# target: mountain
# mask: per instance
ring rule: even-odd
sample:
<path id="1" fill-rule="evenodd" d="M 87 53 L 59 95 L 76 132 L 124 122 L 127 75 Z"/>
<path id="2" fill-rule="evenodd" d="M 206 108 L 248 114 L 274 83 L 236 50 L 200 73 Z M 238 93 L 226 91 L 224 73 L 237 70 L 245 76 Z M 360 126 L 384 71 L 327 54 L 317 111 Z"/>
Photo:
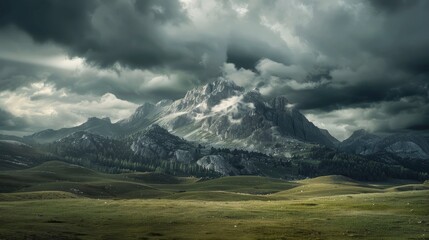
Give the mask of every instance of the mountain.
<path id="1" fill-rule="evenodd" d="M 375 146 L 382 138 L 376 135 L 369 133 L 362 129 L 354 132 L 353 133 L 350 137 L 345 140 L 338 145 L 339 149 L 343 151 L 362 155 L 367 155 L 371 154 L 375 152 Z"/>
<path id="2" fill-rule="evenodd" d="M 0 134 L 0 140 L 9 140 L 14 141 L 23 142 L 23 139 L 20 137 L 15 136 L 11 135 L 6 135 Z"/>
<path id="3" fill-rule="evenodd" d="M 183 139 L 171 134 L 165 129 L 156 124 L 150 126 L 142 132 L 135 133 L 128 138 L 129 145 L 134 154 L 139 156 L 145 159 L 168 160 L 172 160 L 181 162 L 185 163 L 189 163 L 196 159 L 197 147 Z"/>
<path id="4" fill-rule="evenodd" d="M 57 130 L 49 129 L 24 137 L 25 140 L 32 141 L 39 143 L 46 143 L 53 142 L 60 139 L 65 137 L 75 132 L 84 131 L 100 135 L 105 136 L 113 137 L 121 134 L 121 130 L 116 124 L 112 124 L 110 118 L 105 118 L 99 119 L 101 118 L 91 117 L 84 123 L 78 126 L 69 128 L 64 128 Z"/>
<path id="5" fill-rule="evenodd" d="M 197 143 L 218 149 L 224 148 L 245 150 L 252 152 L 260 152 L 264 154 L 289 158 L 301 153 L 312 151 L 314 145 L 325 146 L 353 154 L 368 155 L 385 152 L 404 158 L 415 158 L 424 159 L 429 158 L 429 145 L 427 139 L 409 134 L 398 134 L 386 137 L 377 136 L 362 130 L 356 131 L 347 139 L 341 143 L 329 134 L 327 130 L 318 128 L 313 124 L 291 104 L 285 96 L 274 97 L 270 100 L 265 99 L 257 89 L 247 91 L 226 78 L 220 78 L 215 81 L 188 91 L 184 97 L 175 101 L 163 100 L 155 104 L 146 103 L 137 108 L 135 112 L 129 117 L 113 124 L 109 119 L 90 118 L 87 122 L 75 127 L 56 130 L 48 129 L 23 138 L 27 142 L 49 143 L 62 139 L 73 133 L 82 131 L 119 140 L 128 138 L 133 139 L 132 143 L 127 142 L 134 154 L 145 157 L 162 159 L 166 158 L 171 159 L 176 158 L 198 161 L 194 155 L 195 148 L 188 145 Z M 159 143 L 150 141 L 168 139 L 160 149 L 151 149 Z M 219 162 L 218 158 L 205 158 L 206 166 L 214 162 Z M 158 134 L 154 139 L 148 133 Z M 178 136 L 173 138 L 166 134 Z M 147 131 L 148 126 L 153 126 Z"/>
<path id="6" fill-rule="evenodd" d="M 383 138 L 380 142 L 376 143 L 375 152 L 385 151 L 393 154 L 403 158 L 429 159 L 429 142 L 424 138 L 420 136 L 408 133 L 401 134 L 396 134 Z"/>
<path id="7" fill-rule="evenodd" d="M 404 159 L 394 156 L 388 152 L 381 154 L 377 153 L 366 156 L 344 153 L 322 145 L 311 145 L 305 150 L 298 145 L 295 153 L 290 157 L 275 156 L 247 150 L 230 148 L 217 148 L 190 141 L 172 134 L 167 130 L 156 124 L 152 124 L 144 129 L 124 137 L 111 138 L 83 131 L 75 132 L 49 144 L 40 144 L 32 146 L 11 140 L 0 141 L 0 169 L 14 169 L 27 168 L 51 160 L 58 160 L 79 165 L 103 172 L 116 173 L 134 171 L 143 171 L 163 173 L 179 176 L 213 177 L 233 175 L 256 175 L 290 179 L 333 174 L 339 174 L 362 180 L 380 180 L 389 177 L 423 180 L 429 178 L 429 161 L 422 161 L 418 159 Z M 359 132 L 354 136 L 360 136 Z"/>
<path id="8" fill-rule="evenodd" d="M 229 147 L 260 151 L 268 154 L 287 155 L 292 146 L 301 144 L 304 149 L 307 143 L 320 144 L 333 147 L 335 143 L 319 129 L 310 122 L 283 96 L 277 97 L 267 102 L 257 90 L 246 91 L 231 81 L 221 78 L 213 82 L 201 87 L 188 91 L 184 98 L 172 102 L 162 101 L 156 104 L 146 104 L 142 106 L 129 118 L 119 122 L 123 129 L 135 129 L 139 127 L 145 127 L 145 124 L 155 123 L 167 129 L 174 134 L 191 141 L 196 141 L 216 147 Z"/>
<path id="9" fill-rule="evenodd" d="M 289 103 L 286 97 L 276 97 L 269 102 L 265 101 L 257 90 L 247 91 L 228 80 L 221 78 L 216 81 L 199 88 L 189 91 L 184 98 L 176 101 L 169 106 L 165 114 L 157 120 L 159 124 L 188 139 L 209 141 L 221 146 L 232 145 L 260 150 L 276 143 L 285 143 L 295 140 L 332 146 L 332 142 Z"/>
<path id="10" fill-rule="evenodd" d="M 189 141 L 196 141 L 203 144 L 212 146 L 244 149 L 263 152 L 269 154 L 291 156 L 291 149 L 307 149 L 312 143 L 334 147 L 336 143 L 335 139 L 326 131 L 318 128 L 305 118 L 284 96 L 276 97 L 269 101 L 264 99 L 257 89 L 248 91 L 229 80 L 223 78 L 219 79 L 204 86 L 190 90 L 183 98 L 175 101 L 163 100 L 155 104 L 146 103 L 139 107 L 130 117 L 113 124 L 107 119 L 90 118 L 86 123 L 76 127 L 57 130 L 46 130 L 26 137 L 40 143 L 52 142 L 78 131 L 86 131 L 100 135 L 119 138 L 136 133 L 155 123 L 162 127 L 167 129 L 172 133 Z"/>
<path id="11" fill-rule="evenodd" d="M 75 151 L 82 153 L 86 152 L 101 153 L 111 152 L 112 153 L 118 153 L 121 148 L 126 148 L 123 142 L 118 140 L 106 137 L 92 133 L 84 131 L 79 131 L 71 134 L 65 137 L 54 142 L 54 146 L 61 147 L 61 152 L 68 153 Z"/>
<path id="12" fill-rule="evenodd" d="M 272 174 L 262 169 L 257 167 L 258 163 L 263 162 L 273 167 L 281 164 L 284 159 L 274 157 L 259 153 L 234 149 L 236 150 L 213 148 L 208 148 L 200 144 L 188 141 L 184 139 L 171 134 L 165 129 L 155 123 L 144 130 L 134 134 L 126 139 L 135 156 L 138 156 L 146 160 L 166 160 L 190 166 L 195 165 L 203 169 L 225 175 L 259 174 L 269 176 Z"/>
<path id="13" fill-rule="evenodd" d="M 49 129 L 23 138 L 2 137 L 7 140 L 0 144 L 6 154 L 0 155 L 0 167 L 11 168 L 27 167 L 53 158 L 105 172 L 115 173 L 133 171 L 159 172 L 179 176 L 213 177 L 231 175 L 256 175 L 286 178 L 298 178 L 334 174 L 340 174 L 363 180 L 380 180 L 388 177 L 416 179 L 420 180 L 429 178 L 429 161 L 420 161 L 429 158 L 429 147 L 428 140 L 422 137 L 410 134 L 399 134 L 381 137 L 362 130 L 356 131 L 347 139 L 341 143 L 329 134 L 327 130 L 317 128 L 289 102 L 285 95 L 266 100 L 257 89 L 249 91 L 226 79 L 220 78 L 204 86 L 188 91 L 184 97 L 175 101 L 163 100 L 155 104 L 146 103 L 137 108 L 135 112 L 127 118 L 114 123 L 107 118 L 90 118 L 84 123 L 78 126 L 56 130 Z"/>
<path id="14" fill-rule="evenodd" d="M 0 140 L 0 171 L 7 170 L 12 170 L 26 168 L 34 166 L 48 160 L 53 160 L 52 157 L 42 151 L 40 151 L 37 149 L 20 141 L 12 140 Z"/>
<path id="15" fill-rule="evenodd" d="M 46 150 L 53 153 L 57 156 L 68 161 L 102 171 L 115 172 L 134 170 L 147 171 L 159 171 L 177 175 L 194 175 L 209 176 L 214 174 L 221 175 L 231 175 L 254 174 L 269 176 L 273 175 L 271 168 L 276 167 L 284 172 L 286 165 L 287 159 L 270 156 L 260 153 L 237 150 L 211 148 L 192 142 L 171 134 L 165 129 L 155 123 L 145 129 L 120 139 L 114 139 L 82 131 L 73 133 L 48 145 Z"/>
<path id="16" fill-rule="evenodd" d="M 429 141 L 423 137 L 409 133 L 405 133 L 395 134 L 383 137 L 368 133 L 364 130 L 357 130 L 350 137 L 339 144 L 338 148 L 343 151 L 363 155 L 368 155 L 385 152 L 403 158 L 429 159 Z"/>
<path id="17" fill-rule="evenodd" d="M 133 114 L 129 117 L 125 119 L 119 121 L 115 124 L 122 129 L 124 135 L 131 134 L 144 129 L 154 123 L 158 115 L 163 111 L 165 107 L 174 102 L 170 100 L 163 100 L 155 104 L 147 102 L 137 108 Z"/>
<path id="18" fill-rule="evenodd" d="M 336 146 L 340 143 L 340 141 L 330 134 L 328 130 L 324 129 L 320 129 L 321 133 L 326 137 Z"/>

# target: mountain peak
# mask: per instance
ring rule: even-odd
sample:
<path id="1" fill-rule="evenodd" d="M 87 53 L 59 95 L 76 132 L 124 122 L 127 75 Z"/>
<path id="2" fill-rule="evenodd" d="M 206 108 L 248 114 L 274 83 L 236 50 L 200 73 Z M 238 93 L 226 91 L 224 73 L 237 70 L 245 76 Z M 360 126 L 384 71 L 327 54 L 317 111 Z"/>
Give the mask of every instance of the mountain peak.
<path id="1" fill-rule="evenodd" d="M 214 84 L 212 85 L 219 86 L 235 88 L 242 88 L 240 87 L 233 81 L 229 79 L 221 77 L 220 77 L 211 83 Z"/>
<path id="2" fill-rule="evenodd" d="M 359 129 L 359 130 L 354 131 L 351 136 L 343 141 L 345 143 L 359 141 L 363 140 L 366 141 L 377 141 L 381 139 L 381 137 L 377 135 L 370 133 L 367 131 L 363 129 Z"/>
<path id="3" fill-rule="evenodd" d="M 209 108 L 218 104 L 223 100 L 234 96 L 238 96 L 244 93 L 244 88 L 237 85 L 232 81 L 224 78 L 218 78 L 218 79 L 203 86 L 188 91 L 183 99 L 181 99 L 177 106 L 177 110 L 182 110 L 191 108 L 195 108 L 196 106 L 205 103 Z"/>
<path id="4" fill-rule="evenodd" d="M 214 81 L 203 86 L 202 89 L 203 94 L 207 94 L 218 95 L 218 94 L 223 95 L 227 94 L 230 95 L 237 95 L 237 92 L 242 93 L 245 89 L 237 85 L 231 80 L 221 77 Z"/>
<path id="5" fill-rule="evenodd" d="M 111 119 L 109 117 L 105 117 L 100 120 L 107 121 L 105 122 L 111 123 Z"/>
<path id="6" fill-rule="evenodd" d="M 111 121 L 109 117 L 101 118 L 102 119 L 95 117 L 92 117 L 88 118 L 86 122 L 83 124 L 94 124 L 103 122 L 108 123 L 109 123 L 110 125 Z"/>

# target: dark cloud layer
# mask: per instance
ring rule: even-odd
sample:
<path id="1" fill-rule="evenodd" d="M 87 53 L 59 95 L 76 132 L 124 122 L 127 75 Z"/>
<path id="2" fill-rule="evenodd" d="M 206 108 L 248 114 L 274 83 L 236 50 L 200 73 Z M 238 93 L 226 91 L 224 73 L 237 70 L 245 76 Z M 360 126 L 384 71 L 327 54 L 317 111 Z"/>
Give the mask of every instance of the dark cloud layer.
<path id="1" fill-rule="evenodd" d="M 42 81 L 51 84 L 56 91 L 62 90 L 80 95 L 102 96 L 110 92 L 121 99 L 138 103 L 166 98 L 179 98 L 189 89 L 225 74 L 246 87 L 258 87 L 268 96 L 285 95 L 300 109 L 309 113 L 316 119 L 330 121 L 331 125 L 349 123 L 348 132 L 361 127 L 375 131 L 428 130 L 429 66 L 429 33 L 426 26 L 429 21 L 429 1 L 421 0 L 302 1 L 205 1 L 129 0 L 119 1 L 83 0 L 67 1 L 45 0 L 0 0 L 0 43 L 9 36 L 9 42 L 16 34 L 17 42 L 28 52 L 37 51 L 43 57 L 43 52 L 62 50 L 68 56 L 82 58 L 87 65 L 84 71 L 76 73 L 51 68 L 42 64 L 43 60 L 37 60 L 24 54 L 19 58 L 10 58 L 17 50 L 6 52 L 0 48 L 0 91 L 16 91 L 35 82 Z M 360 118 L 355 121 L 344 113 Z M 388 123 L 382 118 L 395 119 Z M 355 114 L 360 110 L 367 114 Z M 40 101 L 40 95 L 33 98 Z M 32 40 L 26 40 L 23 34 Z"/>
<path id="2" fill-rule="evenodd" d="M 427 106 L 428 102 L 429 66 L 429 33 L 427 29 L 429 6 L 429 1 L 372 1 L 373 5 L 362 8 L 362 12 L 358 10 L 351 13 L 349 9 L 338 8 L 336 11 L 318 12 L 314 22 L 300 29 L 300 33 L 310 41 L 312 48 L 316 49 L 328 57 L 331 68 L 330 73 L 331 78 L 330 83 L 316 89 L 301 91 L 292 91 L 291 96 L 304 109 L 324 109 L 328 110 L 355 107 L 369 107 L 376 103 L 387 119 L 391 116 L 402 116 L 397 122 L 405 121 L 410 122 L 399 127 L 414 129 L 426 129 L 428 116 Z M 402 100 L 411 98 L 426 99 L 405 105 L 405 109 L 401 108 Z M 396 125 L 390 126 L 378 126 L 378 129 L 387 131 L 398 130 Z M 414 113 L 409 115 L 403 113 L 407 111 Z"/>
<path id="3" fill-rule="evenodd" d="M 24 129 L 28 127 L 28 123 L 23 118 L 17 117 L 6 111 L 0 108 L 0 130 L 12 131 L 15 130 L 20 130 Z"/>
<path id="4" fill-rule="evenodd" d="M 25 85 L 29 83 L 37 81 L 38 77 L 37 78 L 38 67 L 28 64 L 11 61 L 0 60 L 0 90 L 15 90 L 21 86 Z"/>
<path id="5" fill-rule="evenodd" d="M 106 1 L 102 2 L 94 0 L 61 1 L 51 0 L 32 1 L 20 0 L 1 1 L 0 10 L 0 26 L 14 25 L 30 34 L 35 40 L 41 42 L 52 41 L 64 45 L 72 56 L 77 55 L 85 58 L 90 62 L 105 67 L 111 66 L 117 62 L 132 66 L 156 66 L 162 63 L 161 59 L 166 58 L 165 61 L 173 61 L 177 53 L 166 51 L 161 40 L 162 36 L 159 27 L 169 22 L 184 20 L 185 16 L 179 12 L 181 6 L 175 1 Z"/>
<path id="6" fill-rule="evenodd" d="M 395 11 L 403 9 L 418 4 L 425 1 L 417 0 L 411 0 L 413 1 L 407 0 L 369 0 L 370 3 L 375 7 L 378 9 L 386 11 Z"/>
<path id="7" fill-rule="evenodd" d="M 24 0 L 7 0 L 0 3 L 0 26 L 13 25 L 23 30 L 32 36 L 37 42 L 46 42 L 50 41 L 60 44 L 66 48 L 71 56 L 77 56 L 85 58 L 87 62 L 103 68 L 108 68 L 113 66 L 117 63 L 130 68 L 151 68 L 160 71 L 182 70 L 191 71 L 202 79 L 218 76 L 220 72 L 220 67 L 225 60 L 235 63 L 239 66 L 252 67 L 261 57 L 270 57 L 278 61 L 285 58 L 277 48 L 267 43 L 271 41 L 279 42 L 277 36 L 271 32 L 259 27 L 266 36 L 262 39 L 260 33 L 252 35 L 250 29 L 245 29 L 246 33 L 238 31 L 233 31 L 232 35 L 226 39 L 217 39 L 191 30 L 185 37 L 180 31 L 189 31 L 189 20 L 186 12 L 178 1 L 171 0 L 153 1 L 142 0 L 112 1 L 83 0 L 63 2 L 54 0 L 28 1 Z M 208 64 L 203 63 L 205 56 Z"/>

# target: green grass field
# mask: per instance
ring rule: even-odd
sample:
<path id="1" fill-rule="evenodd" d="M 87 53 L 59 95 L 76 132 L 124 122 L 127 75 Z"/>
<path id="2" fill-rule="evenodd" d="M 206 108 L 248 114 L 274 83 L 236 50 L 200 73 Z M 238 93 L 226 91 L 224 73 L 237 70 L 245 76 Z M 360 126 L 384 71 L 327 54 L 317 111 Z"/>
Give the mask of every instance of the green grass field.
<path id="1" fill-rule="evenodd" d="M 392 181 L 380 183 L 359 182 L 340 176 L 328 176 L 298 181 L 289 181 L 253 176 L 228 177 L 204 181 L 193 178 L 180 178 L 154 173 L 135 173 L 112 175 L 98 173 L 84 168 L 60 162 L 48 162 L 37 167 L 25 170 L 0 172 L 1 191 L 0 198 L 0 239 L 429 239 L 429 184 L 403 181 Z"/>

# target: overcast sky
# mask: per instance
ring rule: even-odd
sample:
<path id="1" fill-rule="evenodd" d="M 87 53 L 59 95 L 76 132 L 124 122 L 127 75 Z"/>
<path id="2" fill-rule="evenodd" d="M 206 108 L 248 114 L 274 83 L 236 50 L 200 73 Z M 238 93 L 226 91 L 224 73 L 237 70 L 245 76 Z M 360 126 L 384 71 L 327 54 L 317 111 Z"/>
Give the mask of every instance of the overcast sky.
<path id="1" fill-rule="evenodd" d="M 353 1 L 349 0 L 217 1 L 198 1 L 122 0 L 118 1 L 84 0 L 63 1 L 55 0 L 1 0 L 0 5 L 0 133 L 25 135 L 42 129 L 68 127 L 81 123 L 91 116 L 109 117 L 114 121 L 127 117 L 143 102 L 181 98 L 187 90 L 224 76 L 247 88 L 259 87 L 262 93 L 268 97 L 285 95 L 317 126 L 328 129 L 334 136 L 342 140 L 350 135 L 352 131 L 362 128 L 374 132 L 421 131 L 429 131 L 429 0 L 367 0 Z"/>

